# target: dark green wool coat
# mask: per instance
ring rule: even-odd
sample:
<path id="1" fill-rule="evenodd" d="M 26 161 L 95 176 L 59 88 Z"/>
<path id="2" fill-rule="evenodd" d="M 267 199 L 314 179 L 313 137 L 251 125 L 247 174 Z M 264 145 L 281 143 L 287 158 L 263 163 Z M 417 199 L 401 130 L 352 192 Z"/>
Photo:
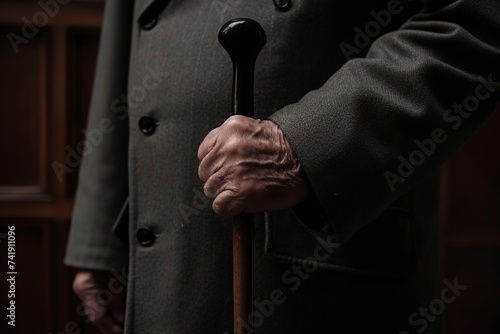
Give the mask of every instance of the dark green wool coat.
<path id="1" fill-rule="evenodd" d="M 499 103 L 500 61 L 500 2 L 496 0 L 375 1 L 371 0 L 291 0 L 291 7 L 278 10 L 272 0 L 107 0 L 88 128 L 102 132 L 103 139 L 83 160 L 66 259 L 69 266 L 105 270 L 128 270 L 126 332 L 138 334 L 174 333 L 191 334 L 232 332 L 232 262 L 231 221 L 216 216 L 202 193 L 202 184 L 197 175 L 197 150 L 205 135 L 230 115 L 232 71 L 229 57 L 216 40 L 221 24 L 234 17 L 249 17 L 261 23 L 269 40 L 257 61 L 255 85 L 255 117 L 272 119 L 281 128 L 297 154 L 310 185 L 310 198 L 291 210 L 256 215 L 254 227 L 254 311 L 245 322 L 255 324 L 254 333 L 428 333 L 440 331 L 440 310 L 429 306 L 436 297 L 445 304 L 459 291 L 460 280 L 447 277 L 450 286 L 442 295 L 437 274 L 437 186 L 435 175 L 439 165 L 484 123 Z M 419 307 L 430 308 L 427 315 L 419 313 Z"/>

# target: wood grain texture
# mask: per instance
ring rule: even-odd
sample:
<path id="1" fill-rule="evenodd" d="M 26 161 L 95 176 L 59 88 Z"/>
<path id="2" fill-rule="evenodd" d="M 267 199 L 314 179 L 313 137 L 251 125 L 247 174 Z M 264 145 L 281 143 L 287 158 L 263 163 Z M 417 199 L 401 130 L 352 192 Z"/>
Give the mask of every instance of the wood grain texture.
<path id="1" fill-rule="evenodd" d="M 0 233 L 6 233 L 8 225 L 16 226 L 16 262 L 18 269 L 16 284 L 16 328 L 9 327 L 6 321 L 0 321 L 0 333 L 22 333 L 39 334 L 72 332 L 72 323 L 84 333 L 98 333 L 79 312 L 80 302 L 72 292 L 72 282 L 74 271 L 63 264 L 76 183 L 77 169 L 58 178 L 52 167 L 54 161 L 64 164 L 67 152 L 66 147 L 75 147 L 82 136 L 89 103 L 96 59 L 103 8 L 103 1 L 91 2 L 73 1 L 60 6 L 57 14 L 49 19 L 46 25 L 38 27 L 36 34 L 18 46 L 18 53 L 6 36 L 11 32 L 23 37 L 23 18 L 30 20 L 41 8 L 36 1 L 5 1 L 0 1 L 0 217 Z M 0 272 L 0 291 L 6 292 L 5 270 Z M 6 243 L 0 239 L 0 254 L 4 260 Z"/>

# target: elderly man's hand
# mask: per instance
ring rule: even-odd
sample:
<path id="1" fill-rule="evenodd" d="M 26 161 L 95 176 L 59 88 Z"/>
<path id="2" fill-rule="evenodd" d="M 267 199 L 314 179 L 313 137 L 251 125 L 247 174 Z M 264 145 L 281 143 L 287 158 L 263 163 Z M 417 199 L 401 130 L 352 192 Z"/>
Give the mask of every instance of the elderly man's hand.
<path id="1" fill-rule="evenodd" d="M 104 334 L 124 334 L 124 328 L 125 308 L 126 300 L 126 287 L 122 285 L 112 285 L 109 281 L 109 276 L 105 271 L 82 270 L 78 271 L 73 282 L 73 290 L 82 301 L 85 313 L 93 324 Z"/>
<path id="2" fill-rule="evenodd" d="M 205 195 L 213 201 L 213 209 L 215 213 L 224 216 L 234 216 L 242 212 L 252 213 L 285 209 L 294 206 L 306 198 L 308 190 L 304 175 L 296 156 L 280 129 L 272 122 L 268 120 L 258 120 L 242 116 L 231 116 L 225 123 L 210 132 L 201 144 L 198 151 L 199 164 L 199 177 L 205 182 L 204 189 Z"/>

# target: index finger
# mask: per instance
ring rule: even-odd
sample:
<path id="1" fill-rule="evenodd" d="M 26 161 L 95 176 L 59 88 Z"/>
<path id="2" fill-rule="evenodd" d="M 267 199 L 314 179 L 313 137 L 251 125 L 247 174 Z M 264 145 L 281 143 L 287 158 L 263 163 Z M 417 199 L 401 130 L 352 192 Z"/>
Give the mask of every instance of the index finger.
<path id="1" fill-rule="evenodd" d="M 200 145 L 198 149 L 197 155 L 200 162 L 204 159 L 204 158 L 213 148 L 215 146 L 220 129 L 220 127 L 217 127 L 209 132 Z"/>

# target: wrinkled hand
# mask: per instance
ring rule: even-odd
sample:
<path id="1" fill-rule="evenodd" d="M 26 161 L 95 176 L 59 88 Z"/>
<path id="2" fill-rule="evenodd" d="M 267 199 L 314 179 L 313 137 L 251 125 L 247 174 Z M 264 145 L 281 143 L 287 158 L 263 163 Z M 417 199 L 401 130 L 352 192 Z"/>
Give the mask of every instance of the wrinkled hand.
<path id="1" fill-rule="evenodd" d="M 73 284 L 73 289 L 84 305 L 85 310 L 85 314 L 93 324 L 105 334 L 123 334 L 124 330 L 125 300 L 126 300 L 125 294 L 126 288 L 123 286 L 111 286 L 109 282 L 109 277 L 107 273 L 102 271 L 79 271 L 76 275 Z M 108 298 L 111 294 L 111 299 Z"/>
<path id="2" fill-rule="evenodd" d="M 278 126 L 269 120 L 258 120 L 238 115 L 231 117 L 219 127 L 211 131 L 201 144 L 198 150 L 198 157 L 200 161 L 199 170 L 199 178 L 205 182 L 204 189 L 205 194 L 208 198 L 213 200 L 213 209 L 215 213 L 224 216 L 234 216 L 242 212 L 252 213 L 285 209 L 296 205 L 307 197 L 307 185 L 297 157 Z"/>

